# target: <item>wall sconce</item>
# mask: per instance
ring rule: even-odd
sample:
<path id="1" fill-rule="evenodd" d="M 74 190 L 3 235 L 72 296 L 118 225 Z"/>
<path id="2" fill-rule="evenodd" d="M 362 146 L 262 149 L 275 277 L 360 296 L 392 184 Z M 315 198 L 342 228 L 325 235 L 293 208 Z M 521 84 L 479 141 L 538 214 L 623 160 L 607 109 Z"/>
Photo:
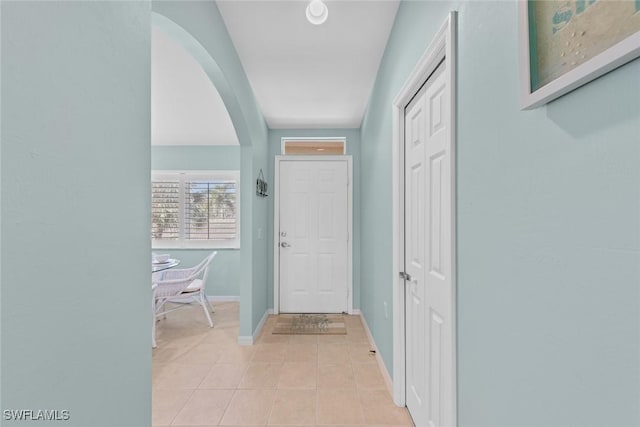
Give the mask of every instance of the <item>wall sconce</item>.
<path id="1" fill-rule="evenodd" d="M 264 177 L 262 169 L 260 169 L 259 175 L 257 180 L 256 183 L 256 195 L 260 197 L 267 197 L 268 195 L 268 185 L 266 181 L 265 182 Z"/>

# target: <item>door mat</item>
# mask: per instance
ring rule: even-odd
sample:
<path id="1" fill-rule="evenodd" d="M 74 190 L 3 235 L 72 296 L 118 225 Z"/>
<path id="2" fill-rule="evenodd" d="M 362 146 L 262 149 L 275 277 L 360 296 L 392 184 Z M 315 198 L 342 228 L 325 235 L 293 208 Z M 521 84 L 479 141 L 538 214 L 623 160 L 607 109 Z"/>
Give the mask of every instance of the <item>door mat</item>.
<path id="1" fill-rule="evenodd" d="M 322 334 L 331 335 L 346 335 L 347 333 L 343 316 L 339 315 L 313 314 L 295 314 L 291 315 L 278 315 L 278 319 L 272 333 L 274 334 L 295 335 L 318 335 Z"/>

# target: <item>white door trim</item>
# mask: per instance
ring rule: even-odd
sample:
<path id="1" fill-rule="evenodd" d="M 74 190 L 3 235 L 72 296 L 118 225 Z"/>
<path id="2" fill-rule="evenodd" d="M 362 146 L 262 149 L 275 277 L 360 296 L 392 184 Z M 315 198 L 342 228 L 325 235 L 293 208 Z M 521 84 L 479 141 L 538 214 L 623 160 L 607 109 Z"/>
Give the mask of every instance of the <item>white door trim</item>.
<path id="1" fill-rule="evenodd" d="M 279 222 L 280 208 L 279 210 L 280 196 L 279 192 L 280 184 L 280 163 L 286 161 L 290 162 L 319 161 L 339 161 L 347 163 L 348 177 L 347 188 L 348 206 L 348 219 L 347 223 L 348 231 L 347 262 L 347 275 L 348 297 L 347 304 L 348 310 L 348 314 L 353 314 L 353 267 L 352 263 L 353 255 L 353 179 L 352 155 L 326 156 L 317 155 L 307 156 L 299 155 L 293 156 L 275 155 L 275 162 L 274 195 L 274 224 L 273 228 L 274 274 L 273 280 L 274 286 L 274 314 L 279 314 L 279 293 L 280 289 L 279 276 L 280 255 L 279 246 Z"/>
<path id="2" fill-rule="evenodd" d="M 404 268 L 400 261 L 404 259 L 404 196 L 403 192 L 404 170 L 404 111 L 405 107 L 441 62 L 445 61 L 446 67 L 445 71 L 449 93 L 451 122 L 449 137 L 451 142 L 451 178 L 453 194 L 451 200 L 452 205 L 451 210 L 452 238 L 451 247 L 452 264 L 451 268 L 453 305 L 451 323 L 452 349 L 454 373 L 452 395 L 453 403 L 452 425 L 457 425 L 456 356 L 456 288 L 457 284 L 456 273 L 457 268 L 456 247 L 456 210 L 455 206 L 456 196 L 455 169 L 456 159 L 455 149 L 456 135 L 456 102 L 457 12 L 451 11 L 394 100 L 392 106 L 393 129 L 392 134 L 392 188 L 393 206 L 392 210 L 393 220 L 393 272 L 394 276 L 393 287 L 393 398 L 396 405 L 404 407 L 406 402 L 405 389 L 405 309 L 404 280 L 398 275 Z"/>

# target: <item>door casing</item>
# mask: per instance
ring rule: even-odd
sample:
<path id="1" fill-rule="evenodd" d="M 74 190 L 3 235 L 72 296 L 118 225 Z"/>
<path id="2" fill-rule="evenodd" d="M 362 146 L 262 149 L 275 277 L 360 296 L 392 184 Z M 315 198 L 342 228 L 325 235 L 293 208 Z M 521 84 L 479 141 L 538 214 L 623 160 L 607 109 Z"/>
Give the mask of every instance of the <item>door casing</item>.
<path id="1" fill-rule="evenodd" d="M 280 211 L 280 166 L 281 162 L 329 161 L 342 161 L 347 163 L 348 179 L 347 186 L 348 205 L 347 220 L 348 233 L 347 252 L 347 279 L 348 295 L 347 302 L 348 314 L 353 314 L 353 267 L 352 263 L 353 257 L 353 176 L 352 156 L 348 155 L 330 156 L 313 155 L 309 156 L 299 155 L 292 156 L 278 155 L 275 158 L 274 199 L 273 252 L 274 250 L 274 277 L 273 275 L 274 290 L 273 294 L 274 300 L 274 314 L 279 314 L 280 305 L 279 303 L 280 285 L 279 281 L 280 271 L 280 254 L 279 247 L 280 231 L 279 227 Z"/>
<path id="2" fill-rule="evenodd" d="M 394 403 L 399 406 L 406 406 L 405 356 L 405 308 L 404 281 L 398 273 L 403 271 L 404 249 L 404 151 L 405 107 L 439 65 L 444 61 L 450 100 L 450 109 L 451 125 L 449 131 L 451 151 L 451 177 L 452 189 L 451 208 L 452 240 L 451 244 L 452 310 L 451 326 L 453 365 L 453 409 L 452 419 L 457 426 L 456 351 L 457 336 L 456 331 L 457 312 L 456 307 L 457 292 L 456 219 L 456 144 L 456 116 L 457 102 L 456 98 L 457 12 L 451 11 L 392 103 L 393 126 L 392 135 L 392 194 L 393 240 L 392 244 L 393 262 L 393 395 Z"/>

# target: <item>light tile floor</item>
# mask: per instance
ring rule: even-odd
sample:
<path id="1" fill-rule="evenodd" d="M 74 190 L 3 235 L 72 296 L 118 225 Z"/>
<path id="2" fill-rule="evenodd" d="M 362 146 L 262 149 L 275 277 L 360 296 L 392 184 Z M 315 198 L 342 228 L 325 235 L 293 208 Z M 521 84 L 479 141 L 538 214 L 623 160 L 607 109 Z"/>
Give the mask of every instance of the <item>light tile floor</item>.
<path id="1" fill-rule="evenodd" d="M 269 317 L 256 344 L 252 346 L 237 345 L 239 308 L 237 302 L 215 303 L 214 328 L 209 328 L 200 307 L 194 305 L 170 314 L 158 323 L 158 348 L 153 350 L 153 426 L 214 426 L 218 425 L 251 426 L 265 425 L 278 426 L 412 426 L 407 410 L 394 405 L 374 356 L 369 352 L 370 348 L 365 330 L 358 316 L 346 316 L 347 335 L 322 336 L 304 335 L 293 336 L 273 335 L 272 329 L 277 317 Z"/>

